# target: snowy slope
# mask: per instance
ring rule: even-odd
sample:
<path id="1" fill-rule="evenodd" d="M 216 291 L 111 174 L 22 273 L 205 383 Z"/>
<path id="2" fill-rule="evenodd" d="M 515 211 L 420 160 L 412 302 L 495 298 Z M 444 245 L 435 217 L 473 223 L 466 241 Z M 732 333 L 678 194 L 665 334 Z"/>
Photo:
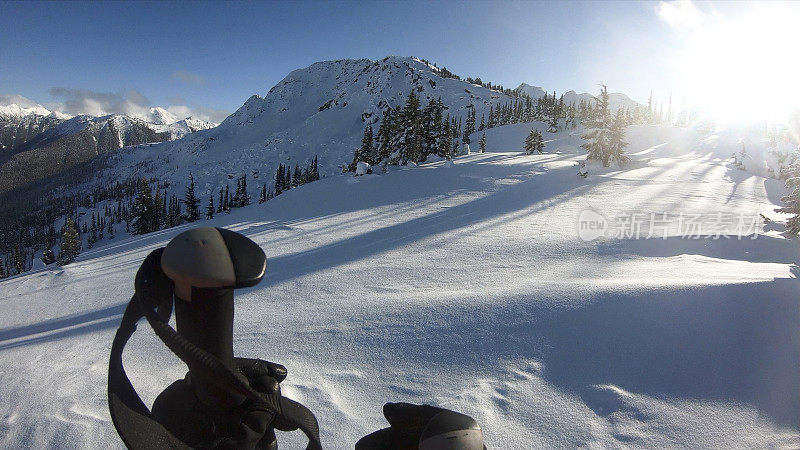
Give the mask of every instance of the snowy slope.
<path id="1" fill-rule="evenodd" d="M 487 145 L 492 152 L 457 158 L 451 168 L 440 162 L 364 177 L 333 176 L 285 193 L 275 199 L 200 223 L 239 230 L 260 244 L 270 258 L 264 282 L 237 295 L 235 353 L 278 361 L 289 367 L 283 393 L 306 404 L 318 415 L 326 448 L 349 448 L 362 435 L 384 426 L 380 407 L 386 400 L 434 403 L 473 415 L 483 427 L 489 448 L 509 449 L 590 447 L 793 448 L 800 446 L 800 379 L 800 284 L 797 279 L 798 243 L 781 237 L 781 223 L 766 225 L 756 239 L 681 239 L 674 230 L 650 239 L 602 239 L 585 243 L 577 237 L 576 220 L 588 206 L 610 217 L 627 212 L 764 214 L 770 216 L 783 190 L 779 182 L 741 172 L 716 156 L 733 150 L 697 130 L 643 126 L 628 128 L 630 167 L 593 170 L 587 179 L 575 177 L 575 166 L 583 157 L 577 136 L 547 134 L 547 154 L 526 157 L 517 151 L 531 123 L 488 130 Z M 77 263 L 0 281 L 0 447 L 122 448 L 109 420 L 105 395 L 106 369 L 111 339 L 130 294 L 136 269 L 148 251 L 162 245 L 186 227 L 118 241 L 85 252 Z M 186 370 L 143 324 L 123 357 L 129 374 L 146 403 Z M 301 435 L 278 434 L 283 448 L 300 448 Z"/>
<path id="2" fill-rule="evenodd" d="M 192 134 L 176 142 L 132 149 L 121 153 L 109 162 L 110 168 L 97 182 L 107 183 L 144 166 L 154 167 L 152 172 L 138 172 L 142 175 L 170 181 L 180 192 L 191 171 L 203 195 L 221 188 L 232 178 L 247 173 L 252 178 L 259 177 L 257 183 L 250 183 L 251 195 L 255 198 L 262 182 L 270 183 L 279 163 L 304 166 L 318 155 L 320 172 L 325 176 L 341 172 L 341 166 L 351 162 L 366 125 L 371 123 L 376 130 L 383 111 L 387 106 L 403 105 L 409 92 L 414 88 L 424 107 L 430 99 L 441 97 L 446 108 L 445 113 L 457 117 L 465 117 L 469 108 L 475 108 L 477 117 L 489 112 L 490 106 L 510 102 L 509 96 L 455 79 L 439 77 L 435 68 L 413 58 L 403 57 L 388 57 L 378 61 L 363 59 L 319 62 L 290 73 L 263 97 L 254 95 L 216 128 Z"/>

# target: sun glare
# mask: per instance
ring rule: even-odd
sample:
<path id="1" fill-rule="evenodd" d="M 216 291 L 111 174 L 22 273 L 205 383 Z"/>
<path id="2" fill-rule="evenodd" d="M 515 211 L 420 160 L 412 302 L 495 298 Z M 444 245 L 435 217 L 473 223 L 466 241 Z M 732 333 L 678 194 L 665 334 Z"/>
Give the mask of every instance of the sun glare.
<path id="1" fill-rule="evenodd" d="M 745 121 L 756 120 L 785 121 L 793 108 L 800 107 L 800 55 L 798 48 L 797 26 L 800 22 L 800 9 L 792 5 L 774 6 L 757 8 L 737 18 L 724 20 L 718 17 L 712 17 L 707 24 L 695 27 L 688 41 L 686 51 L 679 64 L 696 105 L 707 115 L 723 121 Z"/>

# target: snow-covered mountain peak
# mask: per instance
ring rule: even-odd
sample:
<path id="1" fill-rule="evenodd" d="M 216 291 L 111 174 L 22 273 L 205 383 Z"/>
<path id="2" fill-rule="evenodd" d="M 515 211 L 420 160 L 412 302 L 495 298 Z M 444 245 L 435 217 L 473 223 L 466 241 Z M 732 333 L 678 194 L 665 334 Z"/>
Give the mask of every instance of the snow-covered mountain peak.
<path id="1" fill-rule="evenodd" d="M 230 149 L 242 149 L 244 153 L 257 154 L 276 166 L 279 160 L 290 160 L 302 164 L 319 155 L 321 173 L 334 173 L 342 163 L 349 163 L 366 126 L 371 125 L 376 129 L 387 107 L 403 106 L 410 91 L 415 92 L 423 106 L 433 99 L 441 97 L 446 113 L 458 119 L 466 116 L 468 110 L 474 108 L 478 116 L 489 113 L 490 107 L 510 102 L 511 98 L 499 92 L 458 79 L 442 77 L 440 69 L 417 58 L 390 56 L 376 61 L 365 59 L 345 59 L 317 62 L 305 68 L 294 70 L 262 96 L 254 95 L 210 133 L 195 136 L 189 141 L 177 144 L 178 151 L 194 152 L 201 148 L 212 160 L 215 154 L 226 155 L 222 164 L 230 163 Z"/>
<path id="2" fill-rule="evenodd" d="M 0 118 L 8 120 L 18 120 L 26 116 L 34 114 L 45 116 L 52 114 L 48 109 L 38 104 L 30 107 L 25 107 L 15 104 L 9 104 L 7 105 L 0 105 Z"/>
<path id="3" fill-rule="evenodd" d="M 541 87 L 537 86 L 533 86 L 526 83 L 522 83 L 519 87 L 516 88 L 516 91 L 521 92 L 529 96 L 534 100 L 545 96 L 546 92 Z"/>
<path id="4" fill-rule="evenodd" d="M 169 125 L 178 121 L 179 119 L 176 115 L 163 108 L 159 107 L 152 107 L 149 111 L 149 116 L 147 121 L 153 124 L 162 125 Z"/>

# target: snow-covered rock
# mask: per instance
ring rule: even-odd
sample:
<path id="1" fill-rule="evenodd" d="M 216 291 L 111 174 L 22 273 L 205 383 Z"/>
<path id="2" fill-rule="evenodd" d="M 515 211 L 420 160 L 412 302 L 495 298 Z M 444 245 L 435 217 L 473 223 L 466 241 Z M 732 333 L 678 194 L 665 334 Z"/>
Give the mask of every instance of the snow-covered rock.
<path id="1" fill-rule="evenodd" d="M 370 170 L 370 166 L 367 162 L 359 161 L 356 166 L 355 176 L 359 176 L 366 175 Z"/>

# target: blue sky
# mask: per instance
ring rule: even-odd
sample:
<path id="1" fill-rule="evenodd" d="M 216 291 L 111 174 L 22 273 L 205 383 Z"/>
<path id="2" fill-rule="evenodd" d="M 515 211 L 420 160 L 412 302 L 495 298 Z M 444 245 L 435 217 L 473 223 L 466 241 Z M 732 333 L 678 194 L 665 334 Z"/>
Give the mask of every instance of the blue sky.
<path id="1" fill-rule="evenodd" d="M 524 82 L 560 92 L 571 90 L 597 92 L 600 81 L 643 102 L 652 88 L 662 98 L 671 91 L 685 91 L 685 82 L 674 64 L 676 53 L 687 41 L 678 26 L 662 13 L 663 2 L 596 2 L 291 2 L 235 2 L 231 3 L 135 2 L 78 3 L 70 2 L 0 2 L 0 94 L 18 94 L 43 104 L 66 107 L 83 98 L 95 96 L 111 109 L 127 102 L 158 106 L 180 105 L 218 117 L 235 110 L 252 94 L 264 94 L 290 71 L 320 60 L 347 58 L 380 58 L 387 55 L 411 55 L 428 59 L 463 76 L 475 76 L 512 88 Z M 719 10 L 720 4 L 685 4 L 698 11 Z"/>

